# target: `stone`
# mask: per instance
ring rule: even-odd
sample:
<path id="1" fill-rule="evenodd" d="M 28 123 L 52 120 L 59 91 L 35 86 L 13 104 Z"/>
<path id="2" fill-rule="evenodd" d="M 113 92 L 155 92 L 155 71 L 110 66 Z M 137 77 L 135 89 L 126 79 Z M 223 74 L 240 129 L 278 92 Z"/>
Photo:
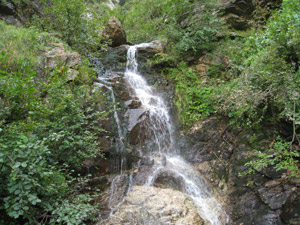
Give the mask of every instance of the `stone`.
<path id="1" fill-rule="evenodd" d="M 112 217 L 104 221 L 99 222 L 97 225 L 113 225 L 120 224 L 143 225 L 163 224 L 174 225 L 187 225 L 194 224 L 201 225 L 208 224 L 198 215 L 197 210 L 191 199 L 188 196 L 181 192 L 169 189 L 163 189 L 147 186 L 135 186 L 125 199 L 124 204 L 120 208 L 119 212 Z"/>
<path id="2" fill-rule="evenodd" d="M 274 210 L 276 209 L 280 209 L 285 203 L 288 198 L 292 192 L 292 186 L 288 185 L 284 185 L 282 186 L 275 186 L 271 188 L 262 188 L 258 190 L 258 192 L 260 195 L 260 197 L 264 203 L 268 204 L 269 207 Z"/>
<path id="3" fill-rule="evenodd" d="M 277 186 L 281 184 L 281 181 L 277 180 L 270 180 L 272 181 L 267 181 L 269 182 L 265 183 L 265 187 L 268 188 L 272 188 Z"/>
<path id="4" fill-rule="evenodd" d="M 116 47 L 121 45 L 126 44 L 126 34 L 124 30 L 120 20 L 119 19 L 115 17 L 111 17 L 108 22 L 103 32 L 103 36 L 108 39 L 111 40 L 111 45 L 112 47 Z"/>
<path id="5" fill-rule="evenodd" d="M 73 68 L 78 65 L 81 65 L 81 59 L 80 55 L 76 52 L 69 52 L 65 51 L 65 49 L 62 43 L 52 43 L 51 45 L 53 46 L 50 50 L 44 53 L 44 59 L 45 67 L 50 69 L 53 70 L 60 64 L 64 66 L 66 66 L 70 68 Z"/>
<path id="6" fill-rule="evenodd" d="M 287 200 L 283 208 L 280 216 L 282 220 L 285 224 L 294 225 L 299 225 L 300 223 L 300 191 L 293 193 Z"/>
<path id="7" fill-rule="evenodd" d="M 166 170 L 162 169 L 156 176 L 153 184 L 155 187 L 164 188 L 168 188 L 179 191 L 183 189 L 185 184 L 183 179 L 182 176 L 179 175 L 169 170 Z"/>
<path id="8" fill-rule="evenodd" d="M 223 6 L 224 4 L 224 17 L 229 24 L 234 28 L 240 30 L 244 30 L 248 28 L 249 26 L 249 21 L 252 19 L 253 13 L 255 9 L 255 5 L 252 0 L 225 0 Z"/>
<path id="9" fill-rule="evenodd" d="M 67 74 L 67 81 L 74 81 L 76 77 L 80 74 L 78 70 L 73 69 L 69 68 L 71 69 L 68 69 Z"/>
<path id="10" fill-rule="evenodd" d="M 149 114 L 147 110 L 143 109 L 128 109 L 125 114 L 125 117 L 129 118 L 128 119 L 128 129 L 130 141 L 130 143 L 135 145 L 142 142 L 146 140 L 147 134 L 147 128 L 146 124 L 149 123 Z"/>
<path id="11" fill-rule="evenodd" d="M 127 174 L 120 174 L 122 175 L 117 175 L 113 180 L 111 184 L 110 195 L 109 204 L 108 202 L 108 207 L 112 209 L 116 207 L 122 201 L 126 194 L 128 190 L 129 186 L 129 178 Z"/>
<path id="12" fill-rule="evenodd" d="M 210 166 L 209 162 L 205 161 L 205 162 L 199 164 L 198 166 L 198 170 L 201 174 L 206 175 L 208 175 L 209 174 L 211 170 L 211 166 Z"/>
<path id="13" fill-rule="evenodd" d="M 137 109 L 141 107 L 141 101 L 137 98 L 139 97 L 134 97 L 134 98 L 125 102 L 125 104 L 128 108 L 133 109 Z"/>
<path id="14" fill-rule="evenodd" d="M 151 57 L 158 53 L 160 53 L 164 52 L 164 46 L 161 41 L 157 40 L 153 40 L 155 41 L 150 42 L 150 46 L 144 47 L 145 46 L 138 47 L 138 54 L 142 56 Z"/>
<path id="15" fill-rule="evenodd" d="M 84 174 L 91 174 L 95 176 L 97 176 L 101 175 L 106 174 L 109 172 L 108 169 L 108 164 L 106 159 L 105 158 L 97 157 L 95 158 L 85 159 L 82 163 L 83 171 L 84 169 Z"/>
<path id="16" fill-rule="evenodd" d="M 76 52 L 71 52 L 65 51 L 64 45 L 61 43 L 51 43 L 51 49 L 47 51 L 43 54 L 42 60 L 44 64 L 44 68 L 51 70 L 49 71 L 54 71 L 59 65 L 62 68 L 58 69 L 62 71 L 65 68 L 67 68 L 67 77 L 66 81 L 74 81 L 76 78 L 80 73 L 77 69 L 76 67 L 81 65 L 82 64 L 80 55 Z"/>

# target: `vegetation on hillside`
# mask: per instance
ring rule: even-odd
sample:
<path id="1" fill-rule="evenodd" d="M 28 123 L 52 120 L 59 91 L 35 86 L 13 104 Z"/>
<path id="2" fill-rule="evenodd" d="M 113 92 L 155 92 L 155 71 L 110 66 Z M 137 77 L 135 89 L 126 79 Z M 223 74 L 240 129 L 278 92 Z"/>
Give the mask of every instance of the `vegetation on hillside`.
<path id="1" fill-rule="evenodd" d="M 19 28 L 0 22 L 0 30 L 4 31 L 0 38 L 1 51 L 0 56 L 0 142 L 1 149 L 0 156 L 0 172 L 1 180 L 0 190 L 1 196 L 0 200 L 1 224 L 9 224 L 6 215 L 11 216 L 11 224 L 44 224 L 48 223 L 81 224 L 85 220 L 92 218 L 97 206 L 90 204 L 91 196 L 87 193 L 80 192 L 83 182 L 80 174 L 83 160 L 87 158 L 95 157 L 101 154 L 98 136 L 102 131 L 97 125 L 106 115 L 96 110 L 97 104 L 104 100 L 101 93 L 96 91 L 92 93 L 90 85 L 94 75 L 93 70 L 89 68 L 86 61 L 77 69 L 81 72 L 75 82 L 66 82 L 67 72 L 59 67 L 53 72 L 41 71 L 40 64 L 40 52 L 46 50 L 50 42 L 61 41 L 46 33 L 33 28 Z"/>

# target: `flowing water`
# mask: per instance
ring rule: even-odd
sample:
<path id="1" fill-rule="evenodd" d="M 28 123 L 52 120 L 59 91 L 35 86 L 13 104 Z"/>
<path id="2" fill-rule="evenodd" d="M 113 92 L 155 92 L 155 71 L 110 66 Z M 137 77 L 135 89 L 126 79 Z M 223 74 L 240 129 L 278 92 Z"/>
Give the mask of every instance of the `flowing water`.
<path id="1" fill-rule="evenodd" d="M 143 48 L 151 46 L 151 42 L 128 47 L 127 62 L 125 78 L 130 86 L 134 89 L 136 97 L 141 101 L 143 109 L 148 110 L 150 122 L 148 125 L 147 130 L 152 136 L 152 142 L 154 143 L 156 151 L 143 154 L 150 154 L 154 163 L 152 171 L 148 176 L 148 180 L 145 185 L 153 185 L 156 179 L 162 171 L 168 171 L 172 174 L 174 174 L 182 180 L 181 191 L 189 195 L 192 199 L 197 208 L 199 215 L 204 219 L 208 221 L 213 225 L 218 225 L 227 224 L 228 218 L 221 205 L 212 195 L 210 189 L 197 170 L 183 159 L 178 153 L 174 139 L 173 128 L 166 104 L 162 98 L 156 94 L 155 88 L 149 86 L 144 78 L 139 74 L 138 69 L 137 54 L 139 48 Z"/>
<path id="2" fill-rule="evenodd" d="M 222 208 L 221 204 L 213 197 L 211 189 L 203 179 L 197 170 L 180 156 L 176 145 L 176 141 L 174 137 L 175 132 L 172 123 L 168 110 L 167 105 L 157 92 L 155 88 L 150 86 L 144 78 L 139 74 L 138 67 L 137 56 L 139 48 L 151 47 L 152 43 L 145 43 L 129 47 L 127 53 L 127 62 L 124 77 L 127 83 L 134 92 L 133 97 L 138 98 L 141 103 L 141 108 L 147 112 L 149 122 L 145 125 L 148 139 L 147 144 L 152 146 L 145 151 L 140 151 L 140 158 L 150 158 L 153 163 L 151 169 L 148 173 L 145 185 L 151 186 L 155 184 L 160 175 L 167 172 L 169 176 L 173 176 L 180 180 L 180 190 L 190 196 L 197 208 L 198 212 L 201 217 L 212 225 L 224 225 L 228 223 L 228 217 Z M 116 102 L 111 82 L 111 74 L 108 72 L 98 77 L 99 86 L 105 86 L 111 94 L 114 110 L 114 117 L 119 137 L 116 143 L 116 151 L 121 153 L 126 151 L 124 141 L 126 138 L 122 130 L 121 122 L 117 113 Z M 116 204 L 115 196 L 119 188 L 118 183 L 122 183 L 126 176 L 128 177 L 126 195 L 130 192 L 132 184 L 134 183 L 132 175 L 128 176 L 122 173 L 122 166 L 127 157 L 121 157 L 120 170 L 121 175 L 116 176 L 112 182 L 109 200 L 109 206 L 111 209 L 111 215 L 115 213 L 123 202 L 124 199 Z"/>

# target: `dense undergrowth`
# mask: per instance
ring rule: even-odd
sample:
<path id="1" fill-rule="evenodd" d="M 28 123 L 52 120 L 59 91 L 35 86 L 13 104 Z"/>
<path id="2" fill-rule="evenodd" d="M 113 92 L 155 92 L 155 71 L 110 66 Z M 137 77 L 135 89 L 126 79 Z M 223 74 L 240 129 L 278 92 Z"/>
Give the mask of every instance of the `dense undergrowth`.
<path id="1" fill-rule="evenodd" d="M 0 224 L 56 224 L 81 224 L 86 220 L 90 220 L 96 211 L 97 206 L 90 203 L 92 195 L 87 192 L 80 191 L 85 182 L 81 175 L 82 163 L 84 159 L 101 155 L 100 146 L 98 139 L 99 134 L 105 132 L 98 127 L 102 120 L 106 118 L 106 114 L 96 110 L 99 103 L 104 100 L 101 92 L 91 92 L 91 84 L 95 74 L 85 61 L 77 68 L 80 73 L 74 82 L 66 82 L 67 72 L 59 67 L 53 72 L 44 70 L 41 63 L 41 53 L 49 48 L 49 43 L 62 41 L 47 33 L 34 28 L 19 28 L 0 22 L 0 30 L 4 31 L 0 38 L 1 51 L 0 56 L 0 142 L 1 149 L 0 156 L 0 172 L 1 180 L 0 191 L 1 195 L 0 202 Z M 7 220 L 7 216 L 11 217 L 11 221 Z M 97 194 L 97 189 L 92 191 Z"/>

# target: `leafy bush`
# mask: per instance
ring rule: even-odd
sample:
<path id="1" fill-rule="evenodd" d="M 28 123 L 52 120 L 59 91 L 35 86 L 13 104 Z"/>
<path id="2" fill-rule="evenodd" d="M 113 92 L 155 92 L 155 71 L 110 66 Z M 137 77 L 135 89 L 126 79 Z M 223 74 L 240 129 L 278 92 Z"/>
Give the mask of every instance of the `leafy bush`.
<path id="1" fill-rule="evenodd" d="M 7 51 L 0 52 L 0 114 L 1 118 L 0 125 L 0 173 L 1 179 L 0 190 L 1 196 L 0 200 L 1 222 L 8 219 L 4 216 L 12 217 L 12 224 L 45 224 L 49 223 L 82 224 L 93 215 L 95 208 L 90 202 L 91 198 L 88 193 L 81 193 L 77 185 L 80 179 L 74 175 L 80 173 L 81 163 L 84 159 L 101 155 L 98 134 L 104 131 L 99 128 L 99 124 L 106 116 L 106 112 L 98 112 L 98 105 L 103 99 L 101 92 L 96 91 L 92 93 L 90 87 L 86 85 L 94 74 L 87 69 L 85 63 L 79 69 L 79 81 L 66 83 L 66 71 L 58 69 L 41 80 L 36 69 L 38 62 L 38 51 L 43 49 L 49 39 L 44 40 L 39 32 L 33 29 L 18 28 L 5 25 L 1 21 L 0 25 L 7 31 L 0 39 L 0 44 L 7 46 Z M 18 38 L 15 44 L 12 40 L 14 36 Z M 31 49 L 32 42 L 38 45 Z"/>
<path id="2" fill-rule="evenodd" d="M 75 0 L 67 0 L 63 1 L 59 0 L 52 0 L 51 2 L 43 0 L 44 4 L 42 16 L 36 15 L 32 25 L 46 31 L 54 32 L 64 40 L 69 45 L 79 50 L 84 53 L 87 53 L 87 49 L 91 51 L 99 49 L 105 48 L 105 44 L 100 42 L 102 41 L 101 32 L 107 20 L 108 11 L 106 7 L 98 7 L 96 3 L 89 3 L 89 1 Z"/>
<path id="3" fill-rule="evenodd" d="M 266 30 L 252 32 L 246 37 L 246 41 L 242 42 L 242 46 L 241 51 L 232 58 L 234 72 L 238 76 L 222 87 L 223 92 L 217 95 L 219 110 L 224 112 L 233 118 L 237 123 L 250 126 L 259 123 L 264 120 L 272 119 L 274 123 L 283 117 L 288 120 L 294 121 L 297 125 L 299 116 L 298 107 L 293 107 L 299 105 L 299 95 L 300 91 L 299 86 L 299 72 L 298 68 L 299 58 L 299 38 L 300 26 L 298 16 L 298 11 L 300 4 L 298 1 L 283 1 L 282 10 L 275 13 L 266 26 Z"/>
<path id="4" fill-rule="evenodd" d="M 278 137 L 272 148 L 271 148 L 264 152 L 260 151 L 256 151 L 257 159 L 249 162 L 244 165 L 249 166 L 249 169 L 244 173 L 239 175 L 245 175 L 254 173 L 270 167 L 270 166 L 276 169 L 276 171 L 281 170 L 287 170 L 289 178 L 300 178 L 300 172 L 298 166 L 298 162 L 297 158 L 299 158 L 300 154 L 295 150 L 291 150 L 291 143 L 285 141 Z"/>

